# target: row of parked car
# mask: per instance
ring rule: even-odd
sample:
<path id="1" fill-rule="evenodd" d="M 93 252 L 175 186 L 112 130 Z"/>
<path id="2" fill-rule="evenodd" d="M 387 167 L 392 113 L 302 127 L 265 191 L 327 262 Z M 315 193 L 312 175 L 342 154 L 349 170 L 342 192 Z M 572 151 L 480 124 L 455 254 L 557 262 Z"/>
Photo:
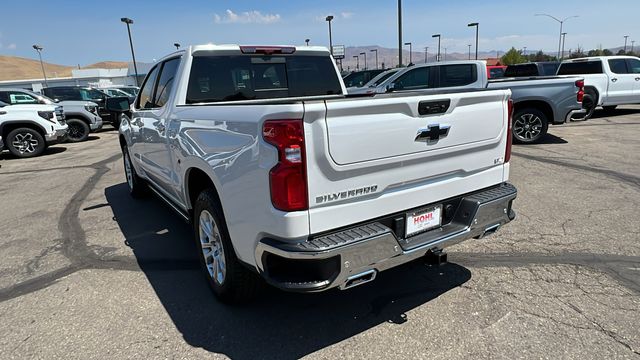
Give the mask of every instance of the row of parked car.
<path id="1" fill-rule="evenodd" d="M 476 60 L 429 63 L 386 70 L 367 70 L 348 74 L 343 78 L 350 96 L 370 96 L 382 93 L 412 91 L 443 91 L 470 88 L 511 89 L 514 103 L 513 134 L 514 140 L 523 143 L 534 143 L 540 141 L 546 133 L 549 125 L 563 124 L 571 120 L 588 120 L 598 106 L 612 112 L 618 105 L 640 103 L 640 58 L 629 56 L 611 56 L 574 59 L 558 62 L 531 63 L 512 65 L 503 69 L 493 66 L 486 66 L 485 62 Z"/>
<path id="2" fill-rule="evenodd" d="M 37 156 L 43 153 L 48 146 L 62 142 L 79 142 L 87 140 L 90 133 L 100 130 L 104 124 L 110 124 L 116 128 L 119 127 L 120 116 L 107 108 L 107 101 L 132 101 L 138 93 L 139 88 L 131 86 L 127 86 L 96 89 L 98 88 L 75 86 L 58 86 L 44 88 L 41 93 L 19 88 L 0 88 L 0 151 L 8 149 L 14 156 L 24 158 Z"/>

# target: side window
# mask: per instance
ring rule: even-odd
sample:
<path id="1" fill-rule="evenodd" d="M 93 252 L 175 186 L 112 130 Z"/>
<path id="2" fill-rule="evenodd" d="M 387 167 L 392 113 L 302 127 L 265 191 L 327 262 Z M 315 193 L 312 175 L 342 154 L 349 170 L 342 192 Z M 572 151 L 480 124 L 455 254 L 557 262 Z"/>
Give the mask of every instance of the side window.
<path id="1" fill-rule="evenodd" d="M 161 74 L 159 78 L 157 88 L 155 92 L 155 100 L 154 102 L 156 107 L 161 107 L 165 105 L 168 100 L 174 81 L 180 61 L 180 58 L 176 58 L 165 61 L 162 68 Z"/>
<path id="2" fill-rule="evenodd" d="M 8 92 L 2 91 L 0 91 L 0 101 L 4 103 L 9 104 L 10 100 L 9 99 Z"/>
<path id="3" fill-rule="evenodd" d="M 602 63 L 599 59 L 594 61 L 579 61 L 562 63 L 558 71 L 558 75 L 578 75 L 595 74 L 599 74 L 603 73 L 602 67 Z"/>
<path id="4" fill-rule="evenodd" d="M 8 98 L 9 96 L 9 103 L 13 105 L 18 104 L 39 104 L 39 101 L 35 98 L 28 94 L 20 92 L 10 92 Z"/>
<path id="5" fill-rule="evenodd" d="M 421 67 L 409 71 L 393 82 L 396 84 L 396 90 L 417 89 L 428 88 L 429 84 L 429 67 Z"/>
<path id="6" fill-rule="evenodd" d="M 462 64 L 460 65 L 442 65 L 440 68 L 440 83 L 439 87 L 452 87 L 463 86 L 471 84 L 475 82 L 477 78 L 476 69 L 475 65 L 467 64 Z"/>
<path id="7" fill-rule="evenodd" d="M 625 59 L 610 59 L 609 61 L 608 59 L 609 66 L 612 72 L 618 74 L 624 74 L 628 73 Z"/>
<path id="8" fill-rule="evenodd" d="M 627 59 L 627 66 L 629 73 L 640 74 L 640 60 L 638 59 Z"/>
<path id="9" fill-rule="evenodd" d="M 159 65 L 156 65 L 151 71 L 148 75 L 143 84 L 138 97 L 136 107 L 140 109 L 149 109 L 154 107 L 153 100 L 153 90 L 155 86 L 156 81 L 159 70 Z"/>

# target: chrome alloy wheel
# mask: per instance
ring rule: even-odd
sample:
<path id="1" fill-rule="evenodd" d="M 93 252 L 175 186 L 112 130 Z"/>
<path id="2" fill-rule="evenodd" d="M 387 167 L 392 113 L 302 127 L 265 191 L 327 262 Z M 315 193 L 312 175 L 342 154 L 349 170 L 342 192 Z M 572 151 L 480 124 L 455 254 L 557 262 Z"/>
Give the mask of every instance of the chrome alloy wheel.
<path id="1" fill-rule="evenodd" d="M 200 215 L 198 228 L 201 247 L 203 258 L 210 277 L 219 285 L 223 285 L 226 277 L 226 263 L 222 241 L 218 225 L 209 211 L 203 210 Z"/>
<path id="2" fill-rule="evenodd" d="M 125 153 L 124 158 L 124 164 L 127 181 L 130 190 L 132 190 L 134 186 L 133 179 L 133 172 L 131 163 L 129 157 L 128 153 Z"/>
<path id="3" fill-rule="evenodd" d="M 24 132 L 26 133 L 19 133 L 15 135 L 12 145 L 19 153 L 24 154 L 34 153 L 39 143 L 38 139 L 34 138 L 32 134 Z"/>
<path id="4" fill-rule="evenodd" d="M 520 140 L 525 141 L 530 141 L 540 136 L 543 127 L 543 123 L 541 118 L 533 114 L 527 114 L 525 113 L 515 120 L 513 124 L 514 133 Z"/>

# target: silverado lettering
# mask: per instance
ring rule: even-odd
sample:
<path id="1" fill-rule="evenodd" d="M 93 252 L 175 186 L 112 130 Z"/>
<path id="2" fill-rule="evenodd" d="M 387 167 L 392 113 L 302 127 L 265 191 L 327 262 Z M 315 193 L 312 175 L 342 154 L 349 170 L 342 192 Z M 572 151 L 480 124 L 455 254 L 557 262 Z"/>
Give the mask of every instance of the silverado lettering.
<path id="1" fill-rule="evenodd" d="M 361 196 L 371 193 L 375 193 L 377 190 L 377 185 L 370 186 L 349 190 L 343 191 L 341 192 L 318 196 L 316 198 L 316 203 L 318 204 L 350 198 L 354 197 Z"/>

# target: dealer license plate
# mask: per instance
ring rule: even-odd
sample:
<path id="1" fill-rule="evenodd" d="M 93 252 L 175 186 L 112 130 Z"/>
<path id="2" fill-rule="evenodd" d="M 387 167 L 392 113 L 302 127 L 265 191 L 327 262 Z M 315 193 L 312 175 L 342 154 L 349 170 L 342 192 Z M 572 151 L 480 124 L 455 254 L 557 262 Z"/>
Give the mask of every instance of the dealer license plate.
<path id="1" fill-rule="evenodd" d="M 407 214 L 406 219 L 406 228 L 405 237 L 406 237 L 441 226 L 442 216 L 442 206 L 438 205 L 424 210 L 421 210 Z"/>

